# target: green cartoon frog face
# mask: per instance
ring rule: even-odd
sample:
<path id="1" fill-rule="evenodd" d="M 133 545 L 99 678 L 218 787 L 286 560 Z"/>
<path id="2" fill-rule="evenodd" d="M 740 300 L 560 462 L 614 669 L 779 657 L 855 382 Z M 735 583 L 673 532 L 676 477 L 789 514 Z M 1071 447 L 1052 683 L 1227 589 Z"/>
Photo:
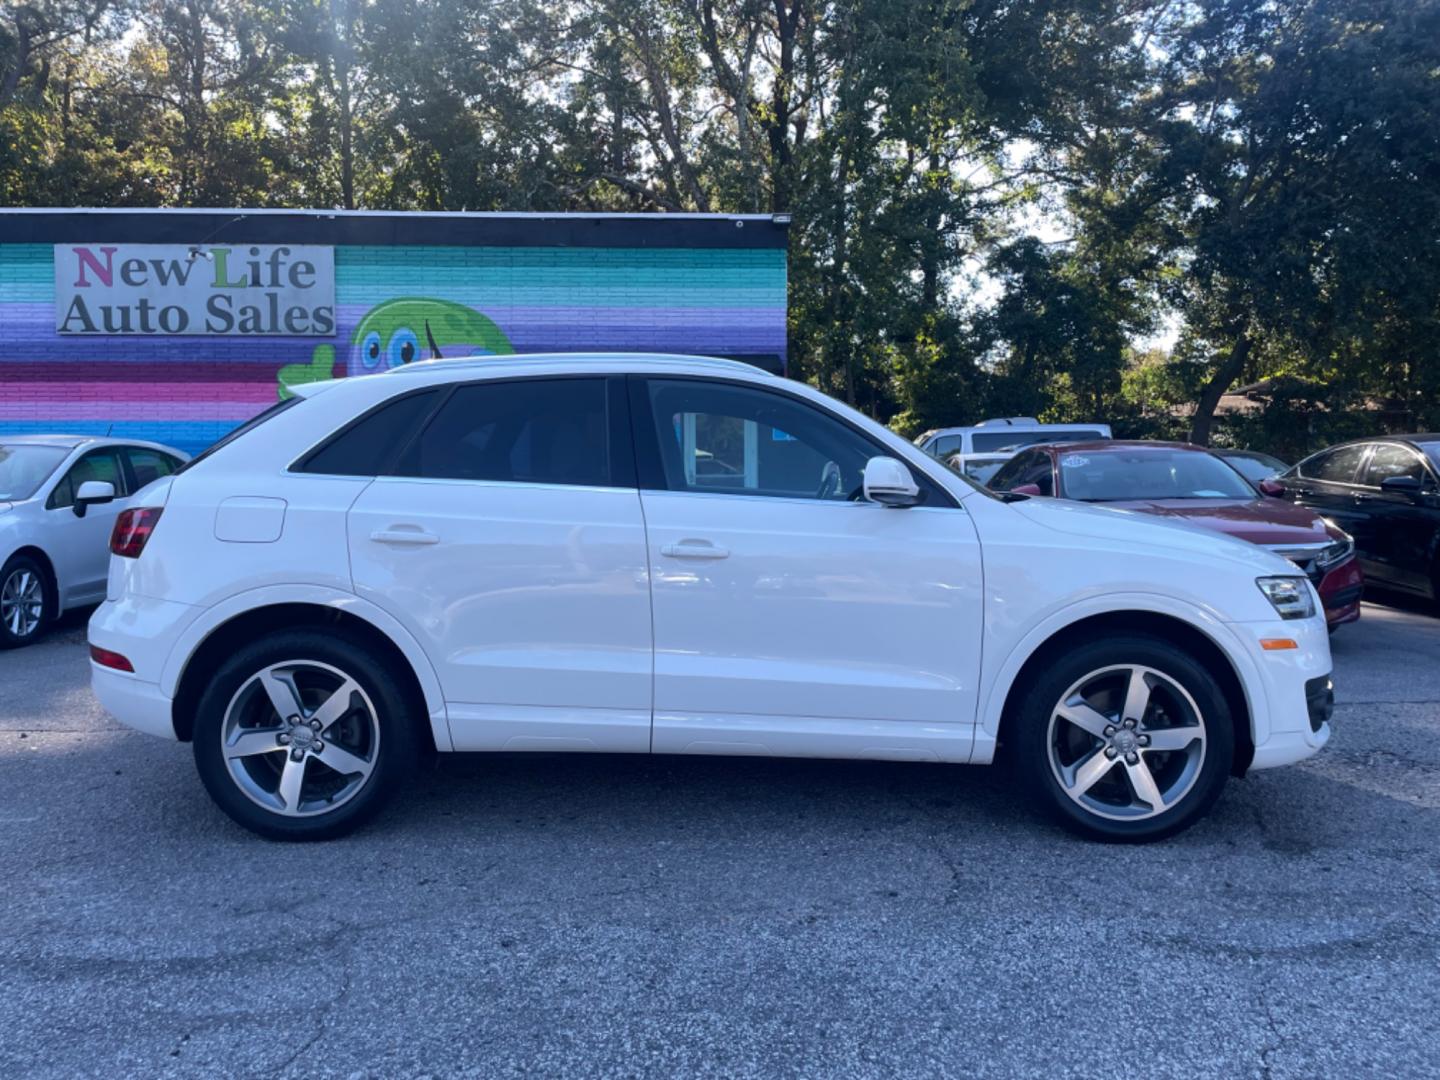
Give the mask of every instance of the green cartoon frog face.
<path id="1" fill-rule="evenodd" d="M 422 298 L 398 298 L 381 303 L 366 314 L 351 336 L 352 356 L 348 366 L 350 375 L 370 373 L 422 360 L 456 356 L 514 353 L 512 345 L 493 321 L 471 308 L 450 301 Z"/>

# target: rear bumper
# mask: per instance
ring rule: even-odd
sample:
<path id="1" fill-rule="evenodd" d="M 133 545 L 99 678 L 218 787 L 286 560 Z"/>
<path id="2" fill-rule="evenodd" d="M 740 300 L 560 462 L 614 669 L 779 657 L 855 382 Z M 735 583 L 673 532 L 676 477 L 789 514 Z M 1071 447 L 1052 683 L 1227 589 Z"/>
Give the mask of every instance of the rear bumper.
<path id="1" fill-rule="evenodd" d="M 128 594 L 117 600 L 106 600 L 92 615 L 88 629 L 89 643 L 124 656 L 133 666 L 133 675 L 92 664 L 92 689 L 103 706 L 121 723 L 150 734 L 175 739 L 171 699 L 162 688 L 164 667 L 179 636 L 201 611 L 197 607 Z"/>
<path id="2" fill-rule="evenodd" d="M 171 700 L 162 693 L 158 684 L 143 681 L 132 675 L 106 668 L 91 662 L 92 689 L 106 711 L 122 723 L 145 733 L 176 740 L 171 714 Z"/>

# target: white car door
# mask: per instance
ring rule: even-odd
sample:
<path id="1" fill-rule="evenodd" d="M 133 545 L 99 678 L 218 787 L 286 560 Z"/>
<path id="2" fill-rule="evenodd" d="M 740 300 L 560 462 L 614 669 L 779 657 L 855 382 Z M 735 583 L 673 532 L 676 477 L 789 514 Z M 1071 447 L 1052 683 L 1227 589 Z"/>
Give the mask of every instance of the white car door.
<path id="1" fill-rule="evenodd" d="M 118 449 L 110 447 L 88 451 L 76 461 L 51 491 L 45 505 L 47 553 L 52 560 L 58 577 L 61 608 L 104 600 L 110 555 L 109 542 L 116 518 L 127 503 L 128 491 Z M 74 512 L 74 494 L 81 484 L 91 480 L 108 482 L 114 486 L 116 498 L 113 502 L 88 506 L 81 517 Z"/>
<path id="2" fill-rule="evenodd" d="M 444 396 L 392 464 L 358 497 L 347 518 L 355 590 L 405 623 L 431 657 L 444 690 L 452 737 L 456 750 L 586 750 L 647 752 L 650 740 L 652 652 L 644 527 L 634 473 L 623 380 L 587 377 L 486 380 L 432 392 Z"/>
<path id="3" fill-rule="evenodd" d="M 864 462 L 889 450 L 840 417 L 782 389 L 710 379 L 633 377 L 631 401 L 649 549 L 655 644 L 655 712 L 653 748 L 656 752 L 751 753 L 963 761 L 969 758 L 977 703 L 982 607 L 980 550 L 970 516 L 942 489 L 917 474 L 927 501 L 917 508 L 891 510 L 859 498 Z"/>

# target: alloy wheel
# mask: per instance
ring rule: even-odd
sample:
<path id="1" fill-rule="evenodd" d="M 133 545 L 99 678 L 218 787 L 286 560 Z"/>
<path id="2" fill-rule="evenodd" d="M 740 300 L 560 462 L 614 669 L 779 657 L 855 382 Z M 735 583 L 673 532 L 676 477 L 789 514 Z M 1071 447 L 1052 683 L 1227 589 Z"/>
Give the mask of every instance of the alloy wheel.
<path id="1" fill-rule="evenodd" d="M 1112 820 L 1135 821 L 1155 817 L 1176 806 L 1195 787 L 1207 750 L 1206 722 L 1192 696 L 1174 678 L 1154 668 L 1136 665 L 1116 665 L 1095 670 L 1073 683 L 1052 709 L 1047 735 L 1051 769 L 1065 794 L 1088 813 Z"/>
<path id="2" fill-rule="evenodd" d="M 220 729 L 222 755 L 231 779 L 249 799 L 269 811 L 287 817 L 307 817 L 330 812 L 354 799 L 373 774 L 380 747 L 380 725 L 373 702 L 354 679 L 336 667 L 316 661 L 296 660 L 268 665 L 244 681 L 231 699 Z"/>
<path id="3" fill-rule="evenodd" d="M 22 639 L 33 635 L 38 629 L 42 621 L 45 601 L 43 583 L 39 575 L 29 568 L 22 565 L 11 572 L 0 587 L 0 622 L 14 639 Z"/>

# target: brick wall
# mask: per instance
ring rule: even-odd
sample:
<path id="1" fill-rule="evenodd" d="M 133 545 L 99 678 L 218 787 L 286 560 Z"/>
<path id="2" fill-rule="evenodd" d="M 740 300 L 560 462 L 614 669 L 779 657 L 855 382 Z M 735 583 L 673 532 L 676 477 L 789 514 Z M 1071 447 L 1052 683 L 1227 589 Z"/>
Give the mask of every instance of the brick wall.
<path id="1" fill-rule="evenodd" d="M 473 247 L 335 245 L 337 332 L 333 338 L 250 337 L 62 336 L 55 333 L 53 245 L 4 242 L 0 239 L 0 433 L 104 433 L 152 439 L 195 452 L 278 398 L 283 383 L 325 375 L 360 374 L 389 365 L 386 347 L 411 322 L 443 309 L 451 331 L 440 344 L 443 355 L 600 349 L 774 358 L 785 354 L 786 269 L 784 248 Z M 373 363 L 364 344 L 374 340 L 381 354 Z"/>

